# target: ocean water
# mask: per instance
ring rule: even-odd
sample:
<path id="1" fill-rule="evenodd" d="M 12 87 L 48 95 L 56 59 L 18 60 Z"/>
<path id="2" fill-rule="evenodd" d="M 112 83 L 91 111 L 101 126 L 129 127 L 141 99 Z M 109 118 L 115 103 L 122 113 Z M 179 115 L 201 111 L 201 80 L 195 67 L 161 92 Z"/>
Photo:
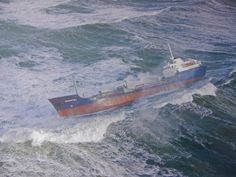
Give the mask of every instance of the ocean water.
<path id="1" fill-rule="evenodd" d="M 232 0 L 81 0 L 0 0 L 0 145 L 0 177 L 24 177 L 28 176 L 41 177 L 52 177 L 56 176 L 67 177 L 87 176 L 106 177 L 129 177 L 133 176 L 148 177 L 175 177 L 179 176 L 202 177 L 236 177 L 236 2 Z M 171 44 L 174 56 L 197 58 L 207 65 L 206 79 L 195 84 L 190 87 L 162 96 L 146 99 L 128 106 L 89 116 L 79 118 L 75 116 L 67 119 L 60 118 L 47 99 L 74 93 L 73 81 L 76 80 L 80 83 L 78 91 L 86 96 L 97 94 L 99 90 L 108 90 L 120 85 L 126 80 L 130 84 L 148 82 L 160 76 L 162 66 L 166 63 L 170 56 L 167 47 L 167 43 Z"/>

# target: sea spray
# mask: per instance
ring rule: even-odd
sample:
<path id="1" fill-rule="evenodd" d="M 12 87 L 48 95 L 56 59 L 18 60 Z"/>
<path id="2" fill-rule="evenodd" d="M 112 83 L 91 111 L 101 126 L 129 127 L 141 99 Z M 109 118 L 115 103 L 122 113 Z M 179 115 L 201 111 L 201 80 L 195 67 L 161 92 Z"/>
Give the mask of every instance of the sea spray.
<path id="1" fill-rule="evenodd" d="M 154 107 L 156 108 L 160 108 L 168 104 L 176 104 L 180 105 L 184 103 L 191 102 L 193 101 L 193 96 L 194 94 L 205 95 L 211 95 L 215 96 L 216 95 L 215 93 L 217 89 L 213 84 L 207 81 L 200 81 L 199 83 L 195 83 L 195 84 L 188 88 L 184 88 L 178 91 L 172 93 L 167 96 L 168 97 L 163 97 L 158 100 Z"/>
<path id="2" fill-rule="evenodd" d="M 64 129 L 59 131 L 50 129 L 27 128 L 18 128 L 12 129 L 4 133 L 0 138 L 0 142 L 11 143 L 23 143 L 31 141 L 33 146 L 38 146 L 45 142 L 52 142 L 61 144 L 70 143 L 77 143 L 94 142 L 98 142 L 103 139 L 107 129 L 110 124 L 124 119 L 126 115 L 122 112 L 116 115 L 113 114 L 109 115 L 104 115 L 94 116 L 91 120 L 91 118 L 85 121 L 80 121 L 74 126 L 70 128 Z"/>

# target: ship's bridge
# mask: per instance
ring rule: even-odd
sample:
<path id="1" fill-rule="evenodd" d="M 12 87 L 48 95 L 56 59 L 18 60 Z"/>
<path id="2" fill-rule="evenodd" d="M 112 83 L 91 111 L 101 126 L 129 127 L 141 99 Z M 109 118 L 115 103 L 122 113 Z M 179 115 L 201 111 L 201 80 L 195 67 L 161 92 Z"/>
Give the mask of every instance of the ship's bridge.
<path id="1" fill-rule="evenodd" d="M 166 66 L 164 68 L 163 73 L 164 77 L 169 77 L 174 76 L 177 72 L 181 72 L 187 70 L 197 67 L 201 65 L 201 62 L 197 60 L 191 59 L 187 59 L 187 61 L 184 61 L 180 58 L 177 58 L 170 60 Z"/>

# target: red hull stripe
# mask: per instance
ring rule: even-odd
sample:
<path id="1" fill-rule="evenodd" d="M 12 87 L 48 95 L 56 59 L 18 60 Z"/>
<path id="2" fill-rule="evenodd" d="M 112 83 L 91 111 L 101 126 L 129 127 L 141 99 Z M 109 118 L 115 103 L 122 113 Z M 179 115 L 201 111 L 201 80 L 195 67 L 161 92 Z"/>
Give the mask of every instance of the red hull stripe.
<path id="1" fill-rule="evenodd" d="M 202 77 L 198 77 L 200 78 L 195 78 L 188 80 L 183 81 L 174 83 L 172 84 L 168 84 L 161 86 L 150 88 L 146 90 L 132 92 L 132 93 L 111 97 L 113 98 L 107 98 L 99 100 L 93 103 L 79 106 L 72 108 L 62 110 L 58 110 L 59 115 L 63 117 L 75 115 L 83 115 L 90 114 L 108 109 L 127 105 L 141 98 L 153 95 L 159 94 L 183 87 L 187 84 L 189 84 L 195 81 L 202 79 Z"/>

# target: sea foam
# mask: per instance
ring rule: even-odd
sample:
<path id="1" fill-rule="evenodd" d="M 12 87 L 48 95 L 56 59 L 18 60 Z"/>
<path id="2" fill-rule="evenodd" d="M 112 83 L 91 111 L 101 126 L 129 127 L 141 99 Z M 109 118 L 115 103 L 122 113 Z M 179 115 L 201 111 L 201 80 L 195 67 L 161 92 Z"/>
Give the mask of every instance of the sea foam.
<path id="1" fill-rule="evenodd" d="M 47 10 L 51 8 L 56 7 L 60 5 L 66 5 L 72 1 L 66 0 L 48 0 L 50 1 L 40 0 L 35 1 L 33 0 L 18 0 L 8 3 L 0 3 L 0 7 L 4 13 L 0 17 L 5 20 L 10 20 L 17 21 L 21 24 L 28 25 L 40 28 L 44 28 L 59 29 L 88 24 L 105 23 L 111 23 L 118 22 L 123 20 L 142 16 L 146 16 L 155 15 L 159 13 L 159 11 L 151 10 L 153 11 L 144 11 L 136 10 L 130 7 L 122 6 L 116 6 L 105 4 L 101 5 L 94 3 L 89 5 L 92 10 L 90 13 L 77 13 L 79 12 L 64 13 L 64 11 L 57 13 L 47 13 Z"/>
<path id="2" fill-rule="evenodd" d="M 75 118 L 64 120 L 60 119 L 53 107 L 48 101 L 49 98 L 75 93 L 73 86 L 72 88 L 73 78 L 85 83 L 78 89 L 80 94 L 90 95 L 95 94 L 104 87 L 110 89 L 119 85 L 122 81 L 116 81 L 120 74 L 130 71 L 130 66 L 125 64 L 119 59 L 111 58 L 107 60 L 99 61 L 89 65 L 64 63 L 59 51 L 53 48 L 30 49 L 28 52 L 19 54 L 17 56 L 6 58 L 0 61 L 0 68 L 4 75 L 0 76 L 1 83 L 0 90 L 4 101 L 0 103 L 0 123 L 4 122 L 1 128 L 1 142 L 16 142 L 20 143 L 32 140 L 32 144 L 36 145 L 46 141 L 61 143 L 96 142 L 101 140 L 108 126 L 114 122 L 123 119 L 124 115 L 98 116 L 93 116 L 94 120 L 88 120 L 88 122 L 81 122 Z M 32 66 L 25 65 L 21 63 L 28 63 L 28 61 L 35 61 Z"/>
<path id="3" fill-rule="evenodd" d="M 208 81 L 200 81 L 197 83 L 188 88 L 183 89 L 179 91 L 177 91 L 168 95 L 167 97 L 161 98 L 158 100 L 155 107 L 158 108 L 160 108 L 168 104 L 176 104 L 180 105 L 184 103 L 191 102 L 193 101 L 193 95 L 198 94 L 202 96 L 205 95 L 209 95 L 216 96 L 216 92 L 217 88 L 211 83 Z"/>
<path id="4" fill-rule="evenodd" d="M 48 129 L 30 128 L 19 128 L 11 129 L 3 134 L 0 138 L 0 142 L 11 143 L 24 143 L 30 141 L 33 146 L 38 146 L 45 142 L 62 143 L 75 143 L 94 142 L 98 142 L 103 139 L 107 129 L 110 124 L 125 119 L 125 114 L 121 112 L 121 113 L 114 115 L 94 116 L 91 120 L 91 118 L 85 121 L 80 121 L 74 126 L 70 128 L 64 129 L 59 131 L 57 130 Z"/>

